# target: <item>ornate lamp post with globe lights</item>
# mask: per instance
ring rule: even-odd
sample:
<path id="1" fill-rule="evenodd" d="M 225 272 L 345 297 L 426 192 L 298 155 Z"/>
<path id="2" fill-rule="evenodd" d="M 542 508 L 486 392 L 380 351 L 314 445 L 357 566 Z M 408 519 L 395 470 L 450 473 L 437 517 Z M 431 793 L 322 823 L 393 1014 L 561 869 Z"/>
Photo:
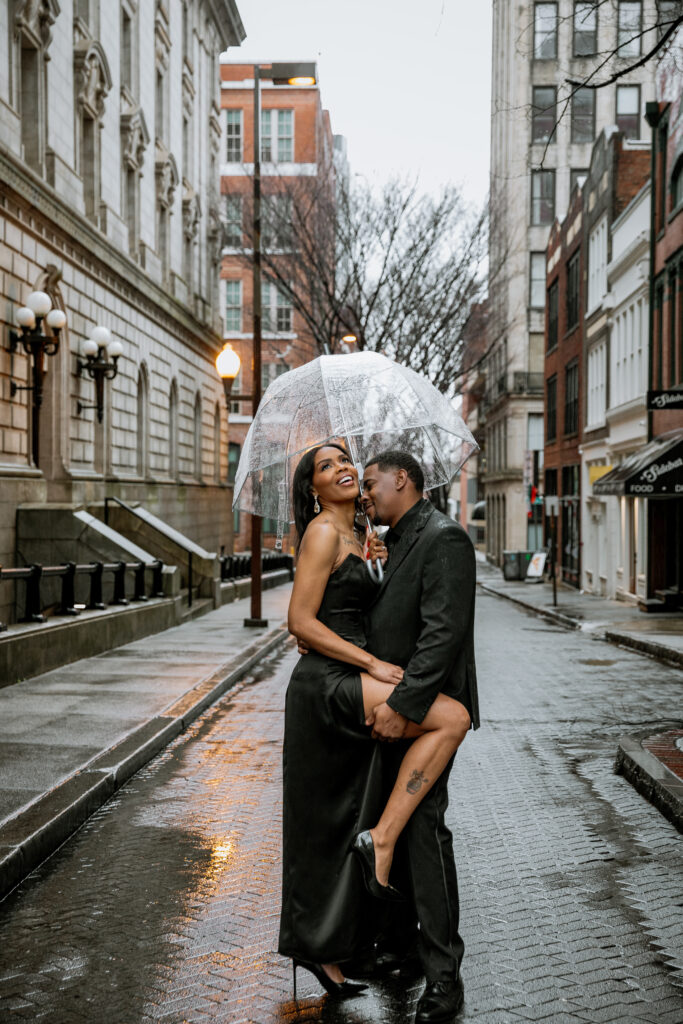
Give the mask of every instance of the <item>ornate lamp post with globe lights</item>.
<path id="1" fill-rule="evenodd" d="M 46 372 L 45 357 L 54 355 L 59 351 L 60 338 L 59 333 L 66 324 L 66 316 L 62 309 L 52 308 L 52 301 L 47 293 L 42 291 L 34 291 L 29 295 L 26 305 L 18 309 L 16 317 L 21 332 L 9 330 L 9 351 L 14 354 L 21 346 L 32 359 L 32 384 L 18 385 L 14 380 L 10 380 L 10 394 L 13 398 L 19 390 L 32 391 L 32 453 L 34 464 L 39 466 L 39 427 L 40 409 L 42 404 L 44 380 Z M 42 332 L 43 320 L 52 333 L 47 335 Z"/>
<path id="2" fill-rule="evenodd" d="M 103 326 L 96 326 L 91 330 L 89 338 L 84 341 L 81 351 L 85 359 L 77 360 L 77 376 L 87 373 L 95 383 L 95 389 L 96 399 L 95 403 L 84 403 L 78 400 L 77 409 L 79 416 L 84 409 L 96 408 L 98 422 L 102 423 L 104 410 L 104 380 L 112 380 L 117 376 L 118 368 L 118 360 L 124 350 L 121 342 L 113 339 L 109 330 Z"/>

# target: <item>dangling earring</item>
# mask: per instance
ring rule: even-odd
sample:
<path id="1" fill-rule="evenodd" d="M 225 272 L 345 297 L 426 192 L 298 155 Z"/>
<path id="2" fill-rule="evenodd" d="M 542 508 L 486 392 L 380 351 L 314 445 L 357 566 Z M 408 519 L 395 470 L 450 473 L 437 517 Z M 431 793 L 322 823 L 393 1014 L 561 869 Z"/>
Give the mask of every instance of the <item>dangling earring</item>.
<path id="1" fill-rule="evenodd" d="M 313 509 L 315 514 L 319 514 L 321 510 L 317 494 L 315 497 Z"/>

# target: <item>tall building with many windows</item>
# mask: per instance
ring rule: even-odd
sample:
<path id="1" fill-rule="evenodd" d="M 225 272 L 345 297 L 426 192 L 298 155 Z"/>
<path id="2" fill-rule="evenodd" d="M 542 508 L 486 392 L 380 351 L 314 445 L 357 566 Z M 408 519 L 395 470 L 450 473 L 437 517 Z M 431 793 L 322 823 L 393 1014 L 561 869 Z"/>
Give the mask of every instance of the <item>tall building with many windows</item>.
<path id="1" fill-rule="evenodd" d="M 314 217 L 318 196 L 334 197 L 335 174 L 343 172 L 343 140 L 332 135 L 329 114 L 322 106 L 318 84 L 276 85 L 264 75 L 261 79 L 261 141 L 262 245 L 265 253 L 262 280 L 262 390 L 277 376 L 322 354 L 292 295 L 296 287 L 289 277 L 306 271 L 300 244 L 307 217 Z M 220 286 L 223 336 L 241 356 L 241 370 L 234 387 L 235 393 L 250 394 L 252 385 L 252 282 L 254 65 L 228 61 L 221 65 L 221 92 L 223 148 L 221 158 L 221 198 L 224 229 Z M 251 419 L 251 403 L 237 401 L 231 405 L 230 466 L 234 475 Z M 248 549 L 250 535 L 247 517 L 234 512 L 235 550 Z M 278 524 L 266 519 L 263 524 L 264 546 L 274 546 Z"/>
<path id="2" fill-rule="evenodd" d="M 587 87 L 636 61 L 655 39 L 655 30 L 647 30 L 667 4 L 650 0 L 639 2 L 542 2 L 493 0 L 493 34 L 491 158 L 491 208 L 489 350 L 486 393 L 479 412 L 485 417 L 487 460 L 486 477 L 488 558 L 501 564 L 503 549 L 534 549 L 542 543 L 541 505 L 530 506 L 534 472 L 542 479 L 544 383 L 544 327 L 546 296 L 546 250 L 551 223 L 564 218 L 573 186 L 586 180 L 594 141 L 605 126 L 616 124 L 629 140 L 648 137 L 643 108 L 654 97 L 652 65 L 646 65 L 630 72 L 613 84 L 597 90 Z"/>

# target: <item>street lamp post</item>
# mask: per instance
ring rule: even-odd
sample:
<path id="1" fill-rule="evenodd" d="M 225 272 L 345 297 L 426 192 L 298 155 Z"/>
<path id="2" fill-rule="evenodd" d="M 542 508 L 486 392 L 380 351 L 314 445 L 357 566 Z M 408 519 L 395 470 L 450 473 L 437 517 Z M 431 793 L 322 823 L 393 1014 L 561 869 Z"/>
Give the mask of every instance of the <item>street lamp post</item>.
<path id="1" fill-rule="evenodd" d="M 32 385 L 19 385 L 14 380 L 10 380 L 10 396 L 14 397 L 19 390 L 32 391 L 32 453 L 34 464 L 39 466 L 39 432 L 40 410 L 42 404 L 44 380 L 46 372 L 45 357 L 54 355 L 58 352 L 60 340 L 59 333 L 66 323 L 66 314 L 60 309 L 52 307 L 52 301 L 47 293 L 40 291 L 34 291 L 28 297 L 26 306 L 20 308 L 17 312 L 17 321 L 21 329 L 21 333 L 9 330 L 9 352 L 14 354 L 21 345 L 32 360 Z M 51 336 L 44 334 L 41 327 L 43 319 L 52 332 Z"/>
<path id="2" fill-rule="evenodd" d="M 253 248 L 252 275 L 253 346 L 252 418 L 256 417 L 261 398 L 262 332 L 261 255 L 261 157 L 260 134 L 261 111 L 260 88 L 261 79 L 271 80 L 275 85 L 312 86 L 316 84 L 317 76 L 315 62 L 292 62 L 288 63 L 274 63 L 268 67 L 254 66 L 253 149 L 253 207 L 252 230 Z M 252 514 L 251 522 L 251 615 L 243 621 L 246 627 L 266 627 L 269 623 L 262 616 L 261 539 L 261 518 Z M 234 375 L 230 384 L 225 383 L 231 378 L 217 369 L 223 379 L 229 411 L 230 391 Z M 248 396 L 239 396 L 244 400 Z"/>
<path id="3" fill-rule="evenodd" d="M 79 416 L 83 410 L 90 408 L 96 408 L 98 421 L 102 423 L 104 411 L 104 380 L 112 380 L 117 376 L 118 368 L 118 360 L 124 350 L 120 342 L 112 339 L 109 330 L 103 326 L 96 326 L 91 332 L 90 336 L 84 343 L 82 347 L 82 354 L 86 359 L 77 361 L 77 376 L 81 376 L 85 371 L 95 383 L 96 403 L 84 403 L 79 399 L 77 403 L 77 411 Z"/>

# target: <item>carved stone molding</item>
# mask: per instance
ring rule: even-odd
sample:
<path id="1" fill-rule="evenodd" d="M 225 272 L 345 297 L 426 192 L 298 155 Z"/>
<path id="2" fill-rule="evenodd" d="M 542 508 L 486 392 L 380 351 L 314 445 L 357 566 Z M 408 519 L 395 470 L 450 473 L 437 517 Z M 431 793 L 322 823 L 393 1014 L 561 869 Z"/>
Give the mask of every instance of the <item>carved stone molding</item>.
<path id="1" fill-rule="evenodd" d="M 164 71 L 168 70 L 171 46 L 170 25 L 168 12 L 161 0 L 157 0 L 155 16 L 155 56 L 157 67 Z"/>
<path id="2" fill-rule="evenodd" d="M 155 170 L 157 201 L 162 208 L 170 210 L 173 204 L 175 190 L 180 180 L 175 160 L 172 154 L 168 152 L 162 143 L 157 138 L 155 152 Z"/>
<path id="3" fill-rule="evenodd" d="M 188 72 L 184 69 L 182 79 L 182 101 L 184 113 L 189 117 L 192 115 L 194 105 L 195 93 L 194 85 L 191 77 Z"/>
<path id="4" fill-rule="evenodd" d="M 215 266 L 219 264 L 222 258 L 223 236 L 223 228 L 220 211 L 221 209 L 218 197 L 214 194 L 209 205 L 207 212 L 207 238 L 209 257 L 212 265 Z"/>
<path id="5" fill-rule="evenodd" d="M 112 85 L 112 79 L 107 59 L 101 44 L 94 39 L 79 41 L 74 47 L 74 64 L 76 99 L 77 106 L 95 120 L 99 120 L 104 112 L 104 101 Z"/>
<path id="6" fill-rule="evenodd" d="M 196 239 L 198 234 L 201 217 L 201 205 L 199 197 L 188 181 L 184 178 L 183 183 L 183 197 L 182 206 L 183 228 L 184 236 L 188 241 L 192 241 Z"/>
<path id="7" fill-rule="evenodd" d="M 121 112 L 120 121 L 122 152 L 122 158 L 126 167 L 132 170 L 141 171 L 144 160 L 144 152 L 150 141 L 150 136 L 146 124 L 142 108 L 138 106 L 133 108 L 128 108 Z"/>
<path id="8" fill-rule="evenodd" d="M 37 49 L 48 49 L 52 36 L 51 28 L 60 13 L 60 8 L 58 0 L 20 0 L 15 6 L 15 32 L 28 38 Z"/>
<path id="9" fill-rule="evenodd" d="M 212 155 L 217 158 L 220 150 L 221 131 L 219 118 L 212 112 L 209 117 L 209 142 Z"/>

